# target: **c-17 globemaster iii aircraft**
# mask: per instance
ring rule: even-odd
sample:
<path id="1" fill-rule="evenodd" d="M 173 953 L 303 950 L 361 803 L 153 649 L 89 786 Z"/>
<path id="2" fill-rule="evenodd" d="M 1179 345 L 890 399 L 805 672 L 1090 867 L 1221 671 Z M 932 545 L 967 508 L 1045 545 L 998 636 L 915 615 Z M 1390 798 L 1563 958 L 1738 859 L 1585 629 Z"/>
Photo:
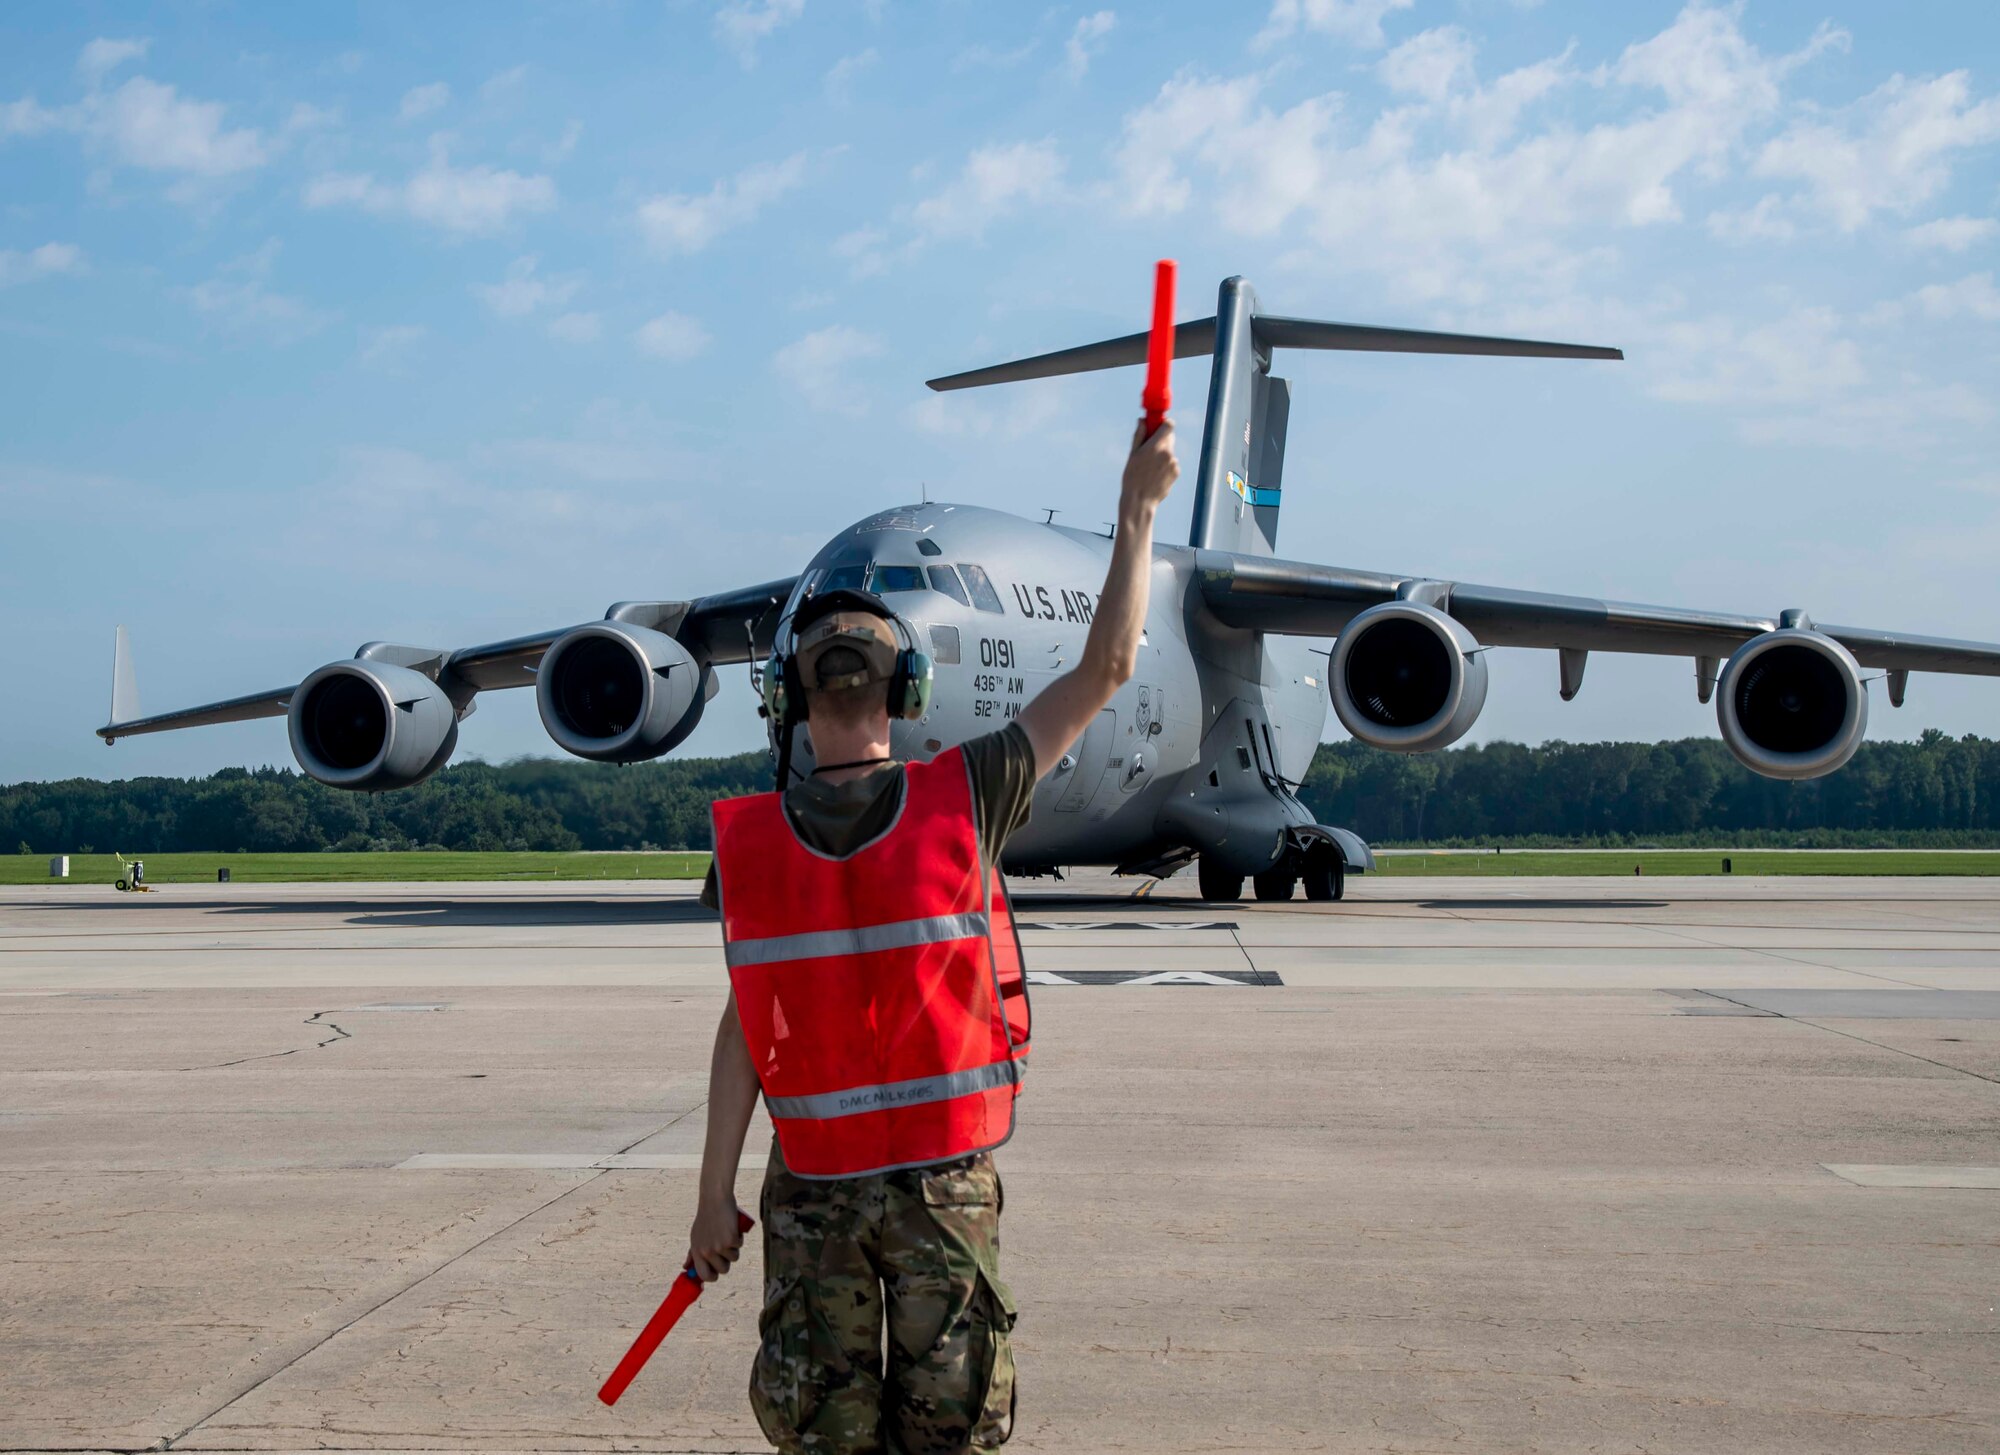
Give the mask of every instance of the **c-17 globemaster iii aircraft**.
<path id="1" fill-rule="evenodd" d="M 1818 624 L 1801 609 L 1771 617 L 1622 604 L 1280 559 L 1275 555 L 1290 391 L 1270 370 L 1274 349 L 1289 348 L 1594 359 L 1623 358 L 1613 349 L 1342 324 L 1265 315 L 1244 279 L 1223 282 L 1215 316 L 1176 327 L 1175 356 L 1214 355 L 1188 545 L 1156 545 L 1151 606 L 1138 671 L 1038 788 L 1031 823 L 1008 842 L 1006 869 L 1022 874 L 1087 863 L 1161 875 L 1197 861 L 1204 898 L 1235 900 L 1251 875 L 1259 898 L 1341 898 L 1346 873 L 1374 867 L 1369 847 L 1350 830 L 1317 823 L 1295 794 L 1320 739 L 1328 706 L 1358 740 L 1409 754 L 1444 748 L 1471 728 L 1487 695 L 1486 649 L 1501 646 L 1556 650 L 1562 698 L 1575 697 L 1591 650 L 1691 657 L 1700 701 L 1715 698 L 1723 741 L 1749 768 L 1773 778 L 1812 778 L 1845 765 L 1864 737 L 1869 697 L 1863 668 L 1885 669 L 1890 703 L 1900 707 L 1911 670 L 2000 676 L 2000 646 Z M 448 650 L 373 642 L 287 687 L 157 716 L 137 716 L 130 657 L 120 628 L 107 742 L 136 733 L 283 715 L 300 768 L 330 786 L 374 792 L 417 784 L 446 763 L 478 692 L 532 686 L 550 737 L 573 755 L 624 764 L 660 757 L 688 737 L 716 689 L 716 667 L 766 660 L 803 595 L 845 585 L 876 591 L 904 618 L 936 663 L 929 716 L 894 726 L 897 756 L 921 759 L 1004 723 L 1080 653 L 1110 549 L 1107 536 L 982 508 L 928 503 L 883 510 L 840 532 L 795 576 L 689 600 L 618 602 L 597 622 Z M 1146 357 L 1144 333 L 930 381 L 933 389 L 953 389 L 1138 364 Z M 1301 639 L 1336 637 L 1329 655 Z"/>

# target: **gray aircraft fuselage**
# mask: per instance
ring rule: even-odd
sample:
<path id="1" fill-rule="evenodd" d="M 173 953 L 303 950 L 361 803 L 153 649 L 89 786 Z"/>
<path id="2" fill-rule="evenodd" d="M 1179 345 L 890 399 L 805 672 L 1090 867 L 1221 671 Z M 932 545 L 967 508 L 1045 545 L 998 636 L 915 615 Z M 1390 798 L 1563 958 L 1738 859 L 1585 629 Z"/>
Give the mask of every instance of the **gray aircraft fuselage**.
<path id="1" fill-rule="evenodd" d="M 1037 869 L 1068 863 L 1141 863 L 1185 838 L 1163 831 L 1165 820 L 1197 788 L 1204 800 L 1223 799 L 1231 781 L 1271 772 L 1295 784 L 1305 775 L 1326 718 L 1325 658 L 1302 641 L 1224 628 L 1200 608 L 1190 547 L 1154 545 L 1150 603 L 1136 673 L 1036 790 L 1031 821 L 1010 840 L 1004 860 L 1009 869 Z M 810 561 L 785 612 L 805 593 L 846 584 L 874 590 L 909 625 L 936 668 L 932 705 L 924 720 L 894 723 L 891 746 L 900 759 L 925 759 L 976 736 L 1000 729 L 1057 675 L 1077 664 L 1108 567 L 1111 538 L 978 507 L 933 503 L 881 511 L 840 532 Z M 1270 799 L 1261 778 L 1242 785 L 1246 800 Z M 977 574 L 984 574 L 992 594 L 975 601 Z M 810 763 L 809 733 L 802 734 L 797 752 Z"/>

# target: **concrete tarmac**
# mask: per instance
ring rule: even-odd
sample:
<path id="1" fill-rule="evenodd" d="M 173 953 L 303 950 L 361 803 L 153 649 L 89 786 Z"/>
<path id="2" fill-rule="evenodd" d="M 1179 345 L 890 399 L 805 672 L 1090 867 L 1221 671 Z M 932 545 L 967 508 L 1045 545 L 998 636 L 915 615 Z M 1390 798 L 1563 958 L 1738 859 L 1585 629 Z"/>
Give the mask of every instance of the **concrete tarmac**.
<path id="1" fill-rule="evenodd" d="M 1008 1188 L 1003 1270 L 1020 1304 L 1017 1449 L 1028 1451 L 1984 1451 L 2000 1442 L 2000 883 L 1944 879 L 1369 879 L 1342 905 L 1200 905 L 1174 880 L 1139 898 L 1123 880 L 1016 885 L 1035 988 L 1036 1054 L 1015 1140 L 997 1156 Z M 443 885 L 0 888 L 0 1450 L 750 1451 L 766 1448 L 743 1397 L 761 1293 L 758 1248 L 696 1308 L 614 1411 L 593 1394 L 678 1267 L 692 1210 L 709 1046 L 725 989 L 716 927 L 685 884 Z M 761 1125 L 738 1194 L 755 1210 Z"/>

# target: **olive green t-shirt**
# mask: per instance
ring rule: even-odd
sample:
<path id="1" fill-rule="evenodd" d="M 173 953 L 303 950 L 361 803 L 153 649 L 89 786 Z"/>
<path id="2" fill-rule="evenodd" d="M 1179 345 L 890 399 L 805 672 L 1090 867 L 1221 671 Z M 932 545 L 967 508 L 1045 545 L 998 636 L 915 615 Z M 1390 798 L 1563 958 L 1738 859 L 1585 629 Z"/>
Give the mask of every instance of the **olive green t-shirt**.
<path id="1" fill-rule="evenodd" d="M 885 830 L 901 806 L 905 780 L 901 763 L 887 762 L 869 772 L 838 782 L 809 777 L 786 790 L 784 810 L 802 841 L 821 853 L 843 857 Z M 1011 723 L 999 731 L 972 739 L 960 746 L 968 765 L 973 804 L 983 853 L 989 863 L 996 863 L 1005 840 L 1029 819 L 1036 776 L 1033 748 L 1021 726 Z M 719 908 L 715 868 L 712 861 L 700 899 L 705 906 Z"/>

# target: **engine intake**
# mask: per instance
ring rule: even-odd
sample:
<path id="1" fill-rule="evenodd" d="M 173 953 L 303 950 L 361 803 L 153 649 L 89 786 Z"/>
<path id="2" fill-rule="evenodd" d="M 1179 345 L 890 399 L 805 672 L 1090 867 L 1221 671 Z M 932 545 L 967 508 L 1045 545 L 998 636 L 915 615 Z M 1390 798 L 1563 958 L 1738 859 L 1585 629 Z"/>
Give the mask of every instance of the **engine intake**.
<path id="1" fill-rule="evenodd" d="M 1357 615 L 1340 634 L 1330 662 L 1329 691 L 1336 716 L 1356 739 L 1382 749 L 1410 753 L 1433 751 L 1455 742 L 1474 724 L 1486 698 L 1487 673 L 1479 645 L 1464 626 L 1436 607 L 1399 600 L 1375 606 Z"/>
<path id="2" fill-rule="evenodd" d="M 1791 780 L 1815 778 L 1837 770 L 1851 759 L 1865 736 L 1868 700 L 1856 659 L 1838 642 L 1810 628 L 1787 627 L 1752 638 L 1729 659 L 1718 682 L 1717 708 L 1722 737 L 1733 755 L 1749 769 L 1768 777 Z"/>
<path id="3" fill-rule="evenodd" d="M 658 758 L 684 740 L 702 718 L 705 672 L 676 639 L 649 628 L 608 620 L 575 628 L 556 640 L 543 655 L 536 679 L 536 702 L 545 728 L 558 745 L 573 755 L 600 761 L 631 763 Z"/>
<path id="4" fill-rule="evenodd" d="M 321 783 L 348 790 L 381 791 L 411 786 L 431 776 L 448 761 L 457 741 L 458 721 L 455 706 L 436 682 L 418 671 L 384 662 L 357 659 L 330 663 L 309 675 L 294 695 L 288 708 L 288 732 L 293 752 L 302 770 Z"/>

